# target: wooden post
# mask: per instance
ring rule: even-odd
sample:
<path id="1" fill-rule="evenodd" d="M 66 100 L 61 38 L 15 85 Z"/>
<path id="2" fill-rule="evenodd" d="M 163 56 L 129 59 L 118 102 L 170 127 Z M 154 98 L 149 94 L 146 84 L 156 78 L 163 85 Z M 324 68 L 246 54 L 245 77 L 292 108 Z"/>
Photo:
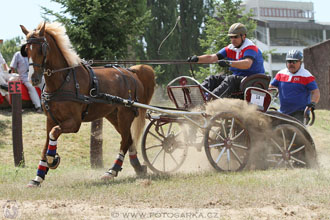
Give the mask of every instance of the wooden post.
<path id="1" fill-rule="evenodd" d="M 103 168 L 103 153 L 102 146 L 103 140 L 102 133 L 103 123 L 103 119 L 98 119 L 96 120 L 91 122 L 91 129 L 90 148 L 90 157 L 91 167 L 94 168 Z"/>
<path id="2" fill-rule="evenodd" d="M 16 73 L 15 75 L 11 77 L 8 83 L 8 91 L 10 95 L 11 99 L 12 111 L 12 130 L 13 150 L 14 160 L 15 166 L 19 166 L 24 167 L 25 165 L 23 148 L 22 131 L 22 109 L 21 88 L 21 80 L 20 82 L 19 77 Z"/>

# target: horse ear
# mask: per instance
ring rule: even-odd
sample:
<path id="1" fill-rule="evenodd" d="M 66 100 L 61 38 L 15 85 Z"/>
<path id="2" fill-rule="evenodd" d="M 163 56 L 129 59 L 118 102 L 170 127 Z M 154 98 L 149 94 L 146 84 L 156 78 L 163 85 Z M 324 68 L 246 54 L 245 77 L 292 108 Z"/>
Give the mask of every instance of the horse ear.
<path id="1" fill-rule="evenodd" d="M 26 35 L 30 32 L 22 25 L 20 25 L 21 28 L 23 33 Z"/>
<path id="2" fill-rule="evenodd" d="M 44 36 L 45 29 L 46 23 L 45 21 L 44 23 L 41 29 L 40 28 L 39 36 Z"/>

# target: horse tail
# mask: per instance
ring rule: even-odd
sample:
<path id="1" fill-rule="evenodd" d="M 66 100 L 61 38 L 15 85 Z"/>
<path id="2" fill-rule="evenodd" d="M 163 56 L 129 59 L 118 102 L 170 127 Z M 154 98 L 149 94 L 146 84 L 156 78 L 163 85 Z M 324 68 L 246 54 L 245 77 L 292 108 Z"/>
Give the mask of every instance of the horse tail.
<path id="1" fill-rule="evenodd" d="M 156 83 L 155 82 L 155 73 L 152 67 L 147 65 L 138 65 L 130 67 L 136 74 L 143 86 L 143 95 L 139 94 L 138 101 L 141 103 L 145 104 L 149 104 L 153 95 L 155 88 Z M 145 121 L 146 109 L 140 108 L 137 110 L 139 111 L 139 115 L 134 120 L 131 127 L 131 131 L 133 142 L 133 146 L 137 144 L 142 133 L 145 125 Z"/>

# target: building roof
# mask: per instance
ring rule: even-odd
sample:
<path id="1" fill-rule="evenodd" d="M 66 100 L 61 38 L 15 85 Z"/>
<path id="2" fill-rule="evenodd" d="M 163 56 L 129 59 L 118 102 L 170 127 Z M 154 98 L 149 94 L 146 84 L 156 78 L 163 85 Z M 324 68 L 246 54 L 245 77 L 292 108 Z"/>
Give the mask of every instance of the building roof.
<path id="1" fill-rule="evenodd" d="M 277 28 L 290 29 L 290 28 L 310 30 L 321 30 L 325 29 L 326 30 L 330 30 L 330 24 L 326 24 L 316 23 L 313 21 L 307 22 L 289 21 L 271 21 L 257 20 L 258 25 L 271 28 Z"/>

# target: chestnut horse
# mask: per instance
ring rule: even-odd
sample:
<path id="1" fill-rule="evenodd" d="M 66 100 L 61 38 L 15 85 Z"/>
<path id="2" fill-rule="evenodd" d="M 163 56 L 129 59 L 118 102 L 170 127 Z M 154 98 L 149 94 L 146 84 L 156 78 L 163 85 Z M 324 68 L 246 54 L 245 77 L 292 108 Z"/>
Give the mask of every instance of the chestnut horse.
<path id="1" fill-rule="evenodd" d="M 121 169 L 125 154 L 129 151 L 130 162 L 138 174 L 144 171 L 138 159 L 135 145 L 142 132 L 144 126 L 146 109 L 138 109 L 127 104 L 137 101 L 144 104 L 149 104 L 153 94 L 155 85 L 155 75 L 153 69 L 146 65 L 139 65 L 126 69 L 113 66 L 98 68 L 92 68 L 81 60 L 72 48 L 71 44 L 63 26 L 58 23 L 40 23 L 36 30 L 29 31 L 21 24 L 21 28 L 26 37 L 27 42 L 26 51 L 34 71 L 30 78 L 34 85 L 39 84 L 43 75 L 45 80 L 45 88 L 42 95 L 42 105 L 47 117 L 47 139 L 41 155 L 41 160 L 38 167 L 36 178 L 29 182 L 28 187 L 40 186 L 49 169 L 55 169 L 59 164 L 60 158 L 57 152 L 57 141 L 62 133 L 74 133 L 78 132 L 82 122 L 89 122 L 104 117 L 111 122 L 121 136 L 120 151 L 113 165 L 101 178 L 106 179 L 113 179 Z M 126 100 L 124 106 L 122 100 Z"/>

